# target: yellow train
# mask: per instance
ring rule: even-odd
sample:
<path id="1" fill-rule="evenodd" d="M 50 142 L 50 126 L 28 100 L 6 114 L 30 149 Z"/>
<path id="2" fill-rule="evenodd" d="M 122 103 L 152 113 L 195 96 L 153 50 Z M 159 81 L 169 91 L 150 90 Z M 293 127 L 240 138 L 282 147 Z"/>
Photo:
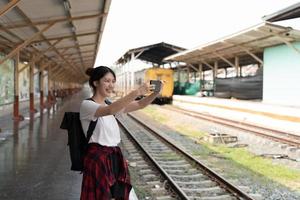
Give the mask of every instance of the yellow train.
<path id="1" fill-rule="evenodd" d="M 174 84 L 173 75 L 173 71 L 172 69 L 160 68 L 148 68 L 150 69 L 146 69 L 139 71 L 135 72 L 134 77 L 134 81 L 135 85 L 140 85 L 145 82 L 147 82 L 151 80 L 160 80 L 164 81 L 164 86 L 163 86 L 161 94 L 157 98 L 154 103 L 171 103 L 173 94 Z"/>

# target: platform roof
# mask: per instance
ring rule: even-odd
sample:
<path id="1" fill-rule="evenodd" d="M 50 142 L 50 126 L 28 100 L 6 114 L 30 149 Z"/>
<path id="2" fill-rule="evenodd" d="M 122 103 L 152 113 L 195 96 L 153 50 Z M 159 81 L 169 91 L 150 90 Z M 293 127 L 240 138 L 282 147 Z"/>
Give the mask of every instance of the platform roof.
<path id="1" fill-rule="evenodd" d="M 300 31 L 287 27 L 276 25 L 266 22 L 263 23 L 237 33 L 220 39 L 197 47 L 192 49 L 181 52 L 167 57 L 165 60 L 171 61 L 175 61 L 184 62 L 190 64 L 198 64 L 202 63 L 204 67 L 204 70 L 210 69 L 214 66 L 214 62 L 217 61 L 220 68 L 225 67 L 234 67 L 235 62 L 234 61 L 235 57 L 239 57 L 239 65 L 243 65 L 259 63 L 263 64 L 262 58 L 263 48 L 269 47 L 285 43 L 293 48 L 291 42 L 300 40 Z"/>
<path id="2" fill-rule="evenodd" d="M 271 14 L 267 15 L 261 18 L 266 21 L 273 22 L 278 21 L 291 19 L 295 18 L 299 18 L 300 16 L 300 3 L 297 3 Z"/>
<path id="3" fill-rule="evenodd" d="M 151 62 L 159 65 L 163 64 L 167 62 L 167 61 L 162 60 L 166 57 L 182 51 L 187 49 L 183 48 L 162 42 L 155 44 L 141 47 L 128 50 L 122 57 L 118 59 L 117 64 L 124 63 L 131 59 L 132 54 L 133 55 L 135 59 L 139 59 L 145 61 Z"/>
<path id="4" fill-rule="evenodd" d="M 6 55 L 5 59 L 12 58 L 20 51 L 20 60 L 28 62 L 33 59 L 38 66 L 45 67 L 45 70 L 52 70 L 54 80 L 81 83 L 85 82 L 88 78 L 85 74 L 86 69 L 93 66 L 96 58 L 109 9 L 112 0 L 90 0 L 86 1 L 72 0 L 27 0 L 23 1 L 17 0 L 0 1 L 0 27 L 1 31 L 0 36 L 0 45 L 1 51 Z M 3 58 L 0 63 L 3 63 Z"/>

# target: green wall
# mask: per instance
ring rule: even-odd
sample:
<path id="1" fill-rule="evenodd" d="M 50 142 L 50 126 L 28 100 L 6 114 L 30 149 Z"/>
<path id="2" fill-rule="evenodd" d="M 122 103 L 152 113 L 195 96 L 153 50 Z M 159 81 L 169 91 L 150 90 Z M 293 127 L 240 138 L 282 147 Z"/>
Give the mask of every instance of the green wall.
<path id="1" fill-rule="evenodd" d="M 300 53 L 291 48 L 284 44 L 285 45 L 281 45 L 267 48 L 264 50 L 264 54 L 263 93 L 263 101 L 265 102 L 285 105 L 296 106 L 300 106 Z M 300 41 L 292 44 L 300 51 Z"/>
<path id="2" fill-rule="evenodd" d="M 14 61 L 10 59 L 7 60 L 7 61 L 0 65 L 0 106 L 3 104 L 12 103 L 14 99 Z M 0 54 L 0 59 L 4 59 L 4 55 Z"/>

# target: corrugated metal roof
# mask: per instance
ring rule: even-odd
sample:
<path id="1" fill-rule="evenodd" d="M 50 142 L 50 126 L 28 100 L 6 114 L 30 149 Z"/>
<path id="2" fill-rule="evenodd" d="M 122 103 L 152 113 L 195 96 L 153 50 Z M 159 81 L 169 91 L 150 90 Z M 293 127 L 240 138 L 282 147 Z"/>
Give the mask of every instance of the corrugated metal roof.
<path id="1" fill-rule="evenodd" d="M 240 59 L 240 65 L 247 64 L 258 62 L 250 55 L 252 54 L 258 57 L 256 58 L 262 59 L 262 53 L 264 48 L 281 44 L 300 40 L 300 31 L 287 27 L 280 26 L 269 23 L 266 22 L 234 34 L 209 43 L 202 45 L 198 47 L 175 54 L 164 59 L 166 60 L 183 62 L 191 64 L 207 63 L 213 65 L 214 62 L 217 61 L 223 62 L 224 67 L 228 67 L 228 63 L 224 62 L 224 58 L 233 63 L 232 58 L 238 56 Z"/>
<path id="2" fill-rule="evenodd" d="M 300 3 L 297 3 L 295 4 L 283 9 L 271 14 L 267 15 L 261 18 L 263 19 L 263 20 L 271 22 L 275 22 L 278 21 L 291 19 L 300 17 Z"/>
<path id="3" fill-rule="evenodd" d="M 161 65 L 162 64 L 166 62 L 162 60 L 164 59 L 164 58 L 171 55 L 182 51 L 186 49 L 180 47 L 162 42 L 155 44 L 141 47 L 128 50 L 122 57 L 118 59 L 117 64 L 124 63 L 125 63 L 129 60 L 130 60 L 132 53 L 136 59 L 138 59 L 154 63 Z"/>
<path id="4" fill-rule="evenodd" d="M 111 2 L 111 0 L 91 0 L 87 1 L 71 0 L 27 0 L 21 1 L 16 0 L 9 2 L 16 4 L 0 17 L 0 45 L 1 51 L 12 57 L 16 50 L 21 49 L 21 59 L 29 61 L 34 56 L 39 58 L 36 62 L 50 63 L 51 68 L 56 71 L 62 68 L 60 76 L 53 77 L 54 79 L 63 80 L 65 76 L 72 76 L 68 80 L 83 83 L 89 78 L 85 74 L 85 68 L 93 67 L 97 54 L 106 20 Z M 0 0 L 0 7 L 3 8 L 8 5 L 8 1 Z"/>

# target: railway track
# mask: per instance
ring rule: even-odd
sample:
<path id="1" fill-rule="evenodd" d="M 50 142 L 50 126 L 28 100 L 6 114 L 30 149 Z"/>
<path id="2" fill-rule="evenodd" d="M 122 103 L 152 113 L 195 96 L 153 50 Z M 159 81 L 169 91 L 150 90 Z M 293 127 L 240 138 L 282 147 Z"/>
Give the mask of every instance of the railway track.
<path id="1" fill-rule="evenodd" d="M 286 144 L 300 148 L 300 136 L 290 133 L 282 131 L 276 130 L 271 129 L 250 124 L 243 122 L 226 119 L 215 116 L 205 114 L 187 110 L 180 108 L 172 106 L 162 108 L 165 109 L 175 111 L 180 113 L 200 119 L 209 121 L 223 125 L 235 128 L 240 130 L 247 131 L 253 134 L 266 138 L 270 139 L 274 141 Z"/>
<path id="2" fill-rule="evenodd" d="M 177 145 L 169 138 L 160 133 L 160 131 L 150 127 L 145 124 L 132 115 L 128 115 L 118 119 L 119 122 L 123 130 L 130 136 L 143 152 L 150 161 L 154 164 L 156 168 L 168 183 L 172 189 L 176 194 L 176 196 L 172 198 L 180 199 L 201 200 L 199 199 L 210 200 L 230 200 L 237 199 L 254 200 L 253 195 L 249 195 L 244 191 L 227 180 L 215 171 L 204 164 L 196 158 Z M 160 200 L 165 198 L 156 198 Z"/>

